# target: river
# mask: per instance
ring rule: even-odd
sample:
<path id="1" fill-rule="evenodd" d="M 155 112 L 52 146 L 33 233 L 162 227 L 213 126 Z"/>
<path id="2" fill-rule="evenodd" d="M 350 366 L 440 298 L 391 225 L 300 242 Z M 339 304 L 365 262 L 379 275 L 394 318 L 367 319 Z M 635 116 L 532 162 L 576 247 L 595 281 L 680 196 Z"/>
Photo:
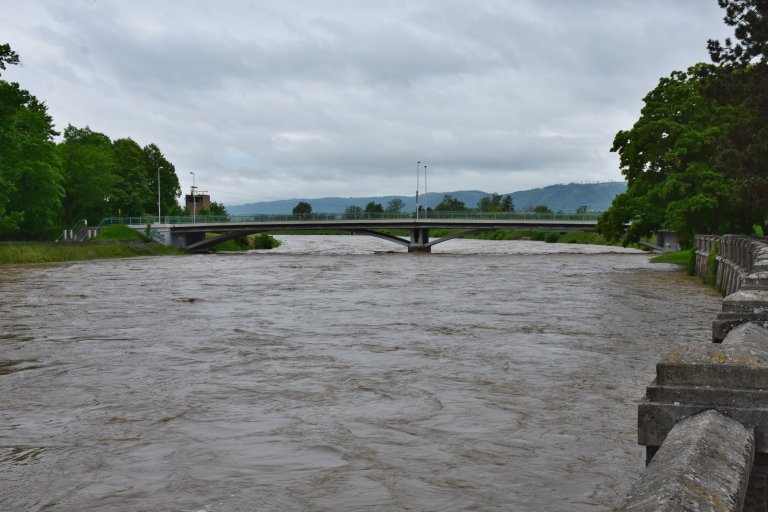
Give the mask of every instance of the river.
<path id="1" fill-rule="evenodd" d="M 643 467 L 644 449 L 636 444 L 636 407 L 661 355 L 678 344 L 709 342 L 711 321 L 720 308 L 720 298 L 674 266 L 649 264 L 647 255 L 616 248 L 509 241 L 454 240 L 434 247 L 434 254 L 408 254 L 394 244 L 364 236 L 285 236 L 281 247 L 272 251 L 0 267 L 0 510 L 17 511 L 532 511 L 608 510 L 618 505 Z"/>

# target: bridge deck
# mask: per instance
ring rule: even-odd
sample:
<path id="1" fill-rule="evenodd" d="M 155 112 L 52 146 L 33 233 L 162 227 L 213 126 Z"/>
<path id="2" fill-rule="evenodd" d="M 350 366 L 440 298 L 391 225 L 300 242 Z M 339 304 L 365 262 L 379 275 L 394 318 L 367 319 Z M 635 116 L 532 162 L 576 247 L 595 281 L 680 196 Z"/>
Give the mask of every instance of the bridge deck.
<path id="1" fill-rule="evenodd" d="M 572 230 L 591 231 L 595 229 L 597 221 L 594 215 L 528 215 L 507 213 L 496 215 L 467 213 L 460 217 L 422 218 L 401 217 L 387 218 L 337 218 L 333 216 L 315 216 L 305 219 L 294 216 L 246 216 L 228 219 L 214 218 L 192 219 L 188 217 L 171 217 L 161 218 L 167 222 L 153 223 L 151 218 L 119 220 L 137 230 L 145 231 L 147 224 L 151 224 L 151 231 L 155 237 L 169 245 L 176 245 L 196 250 L 204 250 L 220 242 L 254 233 L 299 230 L 337 230 L 364 233 L 405 245 L 412 251 L 429 252 L 431 246 L 459 235 L 450 236 L 429 242 L 429 230 L 438 228 L 462 230 L 461 234 L 477 231 L 503 228 L 510 229 L 538 229 L 568 231 Z M 411 234 L 410 240 L 383 233 L 376 230 L 408 230 Z M 222 233 L 214 239 L 204 239 L 204 233 Z M 116 223 L 117 219 L 105 219 L 101 225 Z"/>

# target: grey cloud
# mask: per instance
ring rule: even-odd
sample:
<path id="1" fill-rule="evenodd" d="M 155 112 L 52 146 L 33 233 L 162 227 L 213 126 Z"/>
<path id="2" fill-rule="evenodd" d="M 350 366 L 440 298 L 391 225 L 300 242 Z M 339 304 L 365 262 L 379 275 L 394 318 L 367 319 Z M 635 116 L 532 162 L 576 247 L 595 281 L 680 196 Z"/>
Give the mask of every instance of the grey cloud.
<path id="1" fill-rule="evenodd" d="M 142 144 L 155 142 L 178 167 L 182 184 L 189 180 L 187 169 L 208 177 L 225 202 L 243 202 L 242 193 L 252 186 L 253 199 L 311 195 L 320 191 L 335 195 L 411 193 L 415 160 L 430 161 L 436 177 L 459 188 L 483 188 L 505 191 L 504 187 L 540 186 L 563 180 L 618 179 L 615 156 L 608 153 L 615 131 L 629 127 L 638 114 L 642 97 L 662 76 L 706 58 L 706 38 L 723 36 L 724 30 L 716 1 L 616 0 L 483 0 L 401 0 L 371 3 L 348 0 L 231 1 L 216 4 L 205 1 L 146 2 L 29 0 L 8 12 L 19 21 L 8 37 L 23 42 L 17 50 L 33 64 L 13 73 L 15 79 L 47 101 L 58 125 L 86 124 L 115 138 L 130 136 Z"/>

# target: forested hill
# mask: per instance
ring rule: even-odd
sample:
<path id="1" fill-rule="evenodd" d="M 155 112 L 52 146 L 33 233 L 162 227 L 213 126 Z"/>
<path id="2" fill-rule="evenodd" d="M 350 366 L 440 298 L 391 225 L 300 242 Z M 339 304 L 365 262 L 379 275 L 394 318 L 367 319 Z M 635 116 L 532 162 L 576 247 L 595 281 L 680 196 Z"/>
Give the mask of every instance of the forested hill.
<path id="1" fill-rule="evenodd" d="M 510 194 L 516 211 L 521 211 L 539 205 L 545 205 L 554 211 L 573 212 L 582 206 L 587 206 L 588 211 L 603 211 L 607 209 L 616 195 L 626 191 L 626 182 L 606 182 L 604 183 L 577 183 L 553 185 L 541 188 L 514 192 L 506 192 L 501 195 Z M 400 198 L 405 204 L 404 211 L 415 210 L 415 196 L 380 196 L 378 197 L 350 197 L 300 198 L 226 206 L 228 212 L 235 215 L 256 213 L 269 214 L 289 214 L 299 201 L 309 202 L 313 212 L 333 213 L 341 213 L 351 206 L 363 208 L 370 202 L 378 203 L 386 206 L 390 200 Z M 491 195 L 491 192 L 475 191 L 429 193 L 426 198 L 420 195 L 420 205 L 426 204 L 430 207 L 435 207 L 447 194 L 463 202 L 467 208 L 474 208 L 480 199 Z"/>

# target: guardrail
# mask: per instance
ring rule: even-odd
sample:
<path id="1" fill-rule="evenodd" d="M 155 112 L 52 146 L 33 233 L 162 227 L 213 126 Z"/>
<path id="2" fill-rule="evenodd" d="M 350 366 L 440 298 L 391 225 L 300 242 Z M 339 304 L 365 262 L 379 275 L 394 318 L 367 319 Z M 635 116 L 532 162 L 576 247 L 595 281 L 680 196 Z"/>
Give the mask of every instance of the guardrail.
<path id="1" fill-rule="evenodd" d="M 216 223 L 305 221 L 303 222 L 341 220 L 417 220 L 414 213 L 368 213 L 316 213 L 300 215 L 288 214 L 259 214 L 216 216 L 160 216 L 122 217 L 109 217 L 104 219 L 99 223 L 98 227 L 115 224 L 195 224 Z M 595 213 L 579 214 L 574 213 L 562 214 L 499 212 L 484 212 L 470 211 L 468 212 L 431 212 L 427 215 L 420 214 L 418 220 L 422 221 L 435 220 L 545 220 L 560 221 L 564 220 L 579 221 L 597 221 L 600 215 Z"/>

